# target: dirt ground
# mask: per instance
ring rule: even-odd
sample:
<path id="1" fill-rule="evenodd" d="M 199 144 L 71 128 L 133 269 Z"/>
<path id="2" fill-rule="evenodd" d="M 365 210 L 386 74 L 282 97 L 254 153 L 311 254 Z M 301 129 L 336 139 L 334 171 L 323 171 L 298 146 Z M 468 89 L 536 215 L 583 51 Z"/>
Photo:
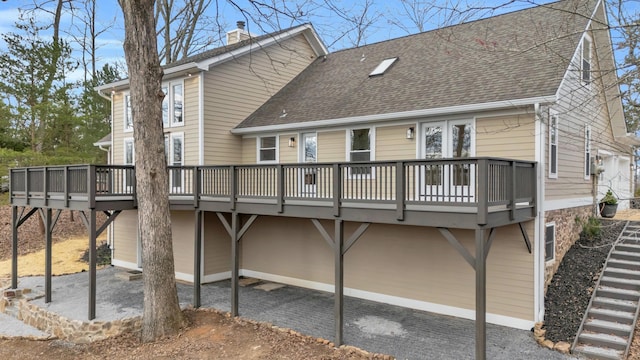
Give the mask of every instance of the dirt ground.
<path id="1" fill-rule="evenodd" d="M 227 314 L 209 310 L 184 310 L 189 325 L 177 335 L 153 343 L 143 344 L 138 340 L 138 334 L 130 334 L 89 344 L 74 344 L 57 340 L 0 339 L 0 359 L 46 358 L 51 360 L 80 358 L 87 359 L 176 359 L 274 359 L 392 359 L 390 356 L 372 354 L 350 347 L 337 349 L 327 340 L 312 338 L 284 329 L 273 328 L 270 324 L 258 324 L 247 320 L 230 318 Z M 79 272 L 87 269 L 87 264 L 80 260 L 88 245 L 87 235 L 79 218 L 72 222 L 68 213 L 63 215 L 56 228 L 69 227 L 54 233 L 54 243 L 52 247 L 52 270 L 55 275 Z M 44 275 L 44 241 L 36 219 L 30 219 L 20 229 L 21 235 L 19 243 L 19 276 Z M 11 269 L 11 227 L 10 208 L 4 205 L 0 210 L 0 289 L 8 287 Z"/>

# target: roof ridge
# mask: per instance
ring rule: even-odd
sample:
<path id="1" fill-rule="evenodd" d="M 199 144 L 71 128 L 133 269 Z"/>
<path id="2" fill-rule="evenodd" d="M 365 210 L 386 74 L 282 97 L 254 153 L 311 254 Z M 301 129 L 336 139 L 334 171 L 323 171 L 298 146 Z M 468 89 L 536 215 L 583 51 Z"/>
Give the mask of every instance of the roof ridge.
<path id="1" fill-rule="evenodd" d="M 526 11 L 542 8 L 551 8 L 555 5 L 566 2 L 578 1 L 585 2 L 590 0 L 558 0 L 543 4 L 537 4 L 533 6 L 487 17 L 467 21 L 456 24 L 447 25 L 424 31 L 387 39 L 359 46 L 337 50 L 330 53 L 332 54 L 347 51 L 366 48 L 367 47 L 391 41 L 427 34 L 454 28 L 456 27 L 470 25 L 470 24 L 493 20 L 500 17 L 511 16 Z"/>

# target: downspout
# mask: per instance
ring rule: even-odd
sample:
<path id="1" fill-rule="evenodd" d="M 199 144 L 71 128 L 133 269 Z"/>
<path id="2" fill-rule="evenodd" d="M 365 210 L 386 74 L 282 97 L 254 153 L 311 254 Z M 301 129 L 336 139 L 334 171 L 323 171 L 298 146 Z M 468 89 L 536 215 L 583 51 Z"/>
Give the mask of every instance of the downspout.
<path id="1" fill-rule="evenodd" d="M 101 90 L 96 89 L 97 93 L 104 99 L 109 100 L 111 107 L 111 122 L 112 144 L 113 146 L 113 99 L 114 91 L 111 91 L 109 95 L 103 94 Z M 113 261 L 114 255 L 114 242 L 113 221 L 108 227 L 108 234 L 107 236 L 108 240 L 108 244 L 110 248 L 111 252 L 111 258 Z M 113 164 L 113 154 L 109 149 L 105 149 L 102 145 L 98 145 L 99 149 L 108 153 L 107 157 L 108 161 L 108 164 Z"/>
<path id="2" fill-rule="evenodd" d="M 535 243 L 534 258 L 534 321 L 539 322 L 543 321 L 545 312 L 544 303 L 545 265 L 544 248 L 544 218 L 545 210 L 544 206 L 545 192 L 545 139 L 546 129 L 542 116 L 540 103 L 534 104 L 535 124 L 535 160 L 538 164 L 537 185 L 537 197 L 536 201 L 537 207 L 537 212 L 534 226 L 536 230 L 534 239 Z"/>

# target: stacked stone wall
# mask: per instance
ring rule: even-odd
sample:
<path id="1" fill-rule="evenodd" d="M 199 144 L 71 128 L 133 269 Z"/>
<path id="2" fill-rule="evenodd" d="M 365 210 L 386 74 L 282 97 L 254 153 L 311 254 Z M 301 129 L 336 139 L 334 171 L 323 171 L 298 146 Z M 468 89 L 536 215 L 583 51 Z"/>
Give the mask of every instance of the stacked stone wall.
<path id="1" fill-rule="evenodd" d="M 555 222 L 555 257 L 553 261 L 549 261 L 545 263 L 545 294 L 548 285 L 559 266 L 564 256 L 577 240 L 582 229 L 581 223 L 593 215 L 593 210 L 592 206 L 585 206 L 581 207 L 568 208 L 550 211 L 545 212 L 544 224 Z M 545 241 L 543 232 L 540 241 Z"/>
<path id="2" fill-rule="evenodd" d="M 87 343 L 112 337 L 127 332 L 139 331 L 141 328 L 141 318 L 140 316 L 110 321 L 96 321 L 84 322 L 77 320 L 71 320 L 59 315 L 41 308 L 31 303 L 25 299 L 20 299 L 17 304 L 18 312 L 18 319 L 29 325 L 49 334 L 51 334 L 57 338 L 66 340 L 76 343 Z"/>

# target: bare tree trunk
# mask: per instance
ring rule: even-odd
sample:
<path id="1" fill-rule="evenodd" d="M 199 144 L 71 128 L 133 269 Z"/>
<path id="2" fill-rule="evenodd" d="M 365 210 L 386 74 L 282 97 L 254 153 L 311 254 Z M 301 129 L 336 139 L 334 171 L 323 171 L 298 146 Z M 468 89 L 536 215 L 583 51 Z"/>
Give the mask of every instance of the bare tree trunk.
<path id="1" fill-rule="evenodd" d="M 154 10 L 154 0 L 119 0 L 125 18 L 125 35 L 124 50 L 129 73 L 134 134 L 134 142 L 136 161 L 135 165 L 140 233 L 142 241 L 142 250 L 144 293 L 144 305 L 142 331 L 142 341 L 151 341 L 176 333 L 184 323 L 178 300 L 176 287 L 168 193 L 168 174 L 164 151 L 164 141 L 162 129 L 162 113 L 161 104 L 164 94 L 161 89 L 162 71 L 157 50 Z"/>

